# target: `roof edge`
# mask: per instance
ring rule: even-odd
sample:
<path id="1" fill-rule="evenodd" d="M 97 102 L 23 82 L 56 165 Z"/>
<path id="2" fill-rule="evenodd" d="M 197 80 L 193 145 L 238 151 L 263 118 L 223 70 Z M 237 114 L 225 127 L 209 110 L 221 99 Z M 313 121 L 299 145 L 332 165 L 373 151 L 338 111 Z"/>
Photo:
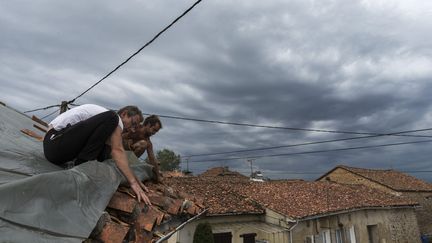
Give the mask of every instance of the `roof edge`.
<path id="1" fill-rule="evenodd" d="M 384 210 L 398 209 L 407 208 L 414 208 L 419 205 L 418 203 L 416 204 L 412 204 L 393 206 L 386 206 L 378 207 L 380 206 L 368 207 L 354 208 L 350 209 L 335 211 L 327 213 L 312 215 L 299 218 L 296 218 L 297 221 L 304 221 L 308 220 L 321 218 L 324 217 L 336 215 L 340 214 L 345 213 L 355 212 L 363 210 L 375 210 L 379 209 Z"/>

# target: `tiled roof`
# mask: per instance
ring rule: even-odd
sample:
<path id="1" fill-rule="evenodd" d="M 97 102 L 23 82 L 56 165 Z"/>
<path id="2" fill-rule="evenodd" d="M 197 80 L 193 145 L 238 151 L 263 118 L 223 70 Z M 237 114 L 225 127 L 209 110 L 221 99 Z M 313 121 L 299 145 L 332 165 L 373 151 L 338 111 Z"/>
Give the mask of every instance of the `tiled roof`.
<path id="1" fill-rule="evenodd" d="M 294 218 L 301 218 L 345 210 L 351 210 L 361 208 L 417 205 L 412 201 L 387 194 L 381 192 L 361 185 L 347 185 L 325 182 L 287 181 L 252 182 L 246 179 L 230 179 L 218 177 L 190 177 L 188 178 L 170 178 L 168 184 L 173 187 L 183 191 L 187 191 L 194 195 L 200 195 L 205 198 L 204 205 L 208 207 L 211 215 L 259 213 L 263 212 L 262 208 L 268 208 L 285 215 Z"/>
<path id="2" fill-rule="evenodd" d="M 226 167 L 215 167 L 206 171 L 199 175 L 200 176 L 204 177 L 209 176 L 211 177 L 216 176 L 235 176 L 245 178 L 249 178 L 243 175 L 238 172 L 231 171 Z"/>
<path id="3" fill-rule="evenodd" d="M 343 166 L 337 166 L 339 167 L 378 183 L 386 186 L 394 190 L 399 191 L 432 191 L 432 184 L 428 183 L 424 181 L 409 175 L 393 170 L 376 170 Z"/>
<path id="4" fill-rule="evenodd" d="M 295 218 L 300 218 L 334 212 L 361 208 L 376 207 L 385 207 L 414 205 L 417 203 L 384 193 L 383 192 L 360 185 L 345 185 L 327 182 L 308 182 L 278 181 L 280 182 L 252 183 L 239 189 L 238 193 L 248 196 L 262 205 L 285 215 Z"/>
<path id="5" fill-rule="evenodd" d="M 239 187 L 249 184 L 249 180 L 247 178 L 227 177 L 185 177 L 179 178 L 164 178 L 164 182 L 173 188 L 180 191 L 184 191 L 194 196 L 202 197 L 203 199 L 204 206 L 209 209 L 207 215 L 245 214 L 260 214 L 264 213 L 264 209 L 246 197 L 238 194 L 233 189 L 234 186 Z"/>

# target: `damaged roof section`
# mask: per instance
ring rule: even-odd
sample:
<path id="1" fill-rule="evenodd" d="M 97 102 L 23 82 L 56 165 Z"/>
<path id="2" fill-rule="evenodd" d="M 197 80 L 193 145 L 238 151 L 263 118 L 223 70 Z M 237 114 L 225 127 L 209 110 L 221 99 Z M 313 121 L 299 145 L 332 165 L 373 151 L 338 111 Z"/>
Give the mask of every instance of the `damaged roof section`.
<path id="1" fill-rule="evenodd" d="M 146 184 L 150 191 L 148 194 L 153 205 L 149 207 L 137 202 L 133 192 L 126 186 L 125 179 L 111 160 L 102 162 L 90 161 L 70 169 L 65 170 L 47 161 L 44 157 L 41 140 L 47 125 L 42 122 L 31 118 L 7 106 L 0 105 L 0 185 L 0 194 L 5 196 L 0 197 L 0 242 L 68 242 L 75 243 L 100 241 L 107 242 L 152 242 L 163 237 L 192 217 L 204 211 L 202 203 L 194 201 L 194 197 L 164 185 L 151 182 L 153 174 L 151 166 L 138 160 L 131 152 L 127 155 L 135 175 Z"/>
<path id="2" fill-rule="evenodd" d="M 148 182 L 147 184 L 149 191 L 147 194 L 152 203 L 151 207 L 141 203 L 136 200 L 132 190 L 127 187 L 121 187 L 115 192 L 108 205 L 105 214 L 101 217 L 90 238 L 92 240 L 97 240 L 108 243 L 123 242 L 154 242 L 173 231 L 177 226 L 203 211 L 205 207 L 201 204 L 185 199 L 188 195 L 177 191 L 165 185 Z"/>

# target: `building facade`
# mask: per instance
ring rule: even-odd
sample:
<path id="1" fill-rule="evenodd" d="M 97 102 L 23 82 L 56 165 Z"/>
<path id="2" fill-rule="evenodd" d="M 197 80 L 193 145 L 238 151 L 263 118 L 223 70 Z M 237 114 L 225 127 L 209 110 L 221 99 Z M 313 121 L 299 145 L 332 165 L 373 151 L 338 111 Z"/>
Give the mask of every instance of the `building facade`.
<path id="1" fill-rule="evenodd" d="M 193 195 L 203 197 L 204 204 L 209 210 L 207 216 L 187 225 L 170 238 L 169 243 L 192 243 L 196 226 L 201 222 L 208 222 L 212 227 L 215 243 L 319 243 L 360 243 L 407 242 L 411 243 L 420 242 L 420 234 L 414 209 L 417 204 L 413 201 L 361 185 L 347 185 L 329 182 L 283 181 L 276 181 L 254 182 L 246 178 L 221 176 L 207 177 L 171 178 L 166 183 L 174 188 L 189 192 Z"/>
<path id="2" fill-rule="evenodd" d="M 432 184 L 426 182 L 419 179 L 397 171 L 391 170 L 376 170 L 343 166 L 337 166 L 326 174 L 317 179 L 317 181 L 331 181 L 344 184 L 361 184 L 396 196 L 410 199 L 418 203 L 419 205 L 415 210 L 420 232 L 424 236 L 432 237 Z"/>

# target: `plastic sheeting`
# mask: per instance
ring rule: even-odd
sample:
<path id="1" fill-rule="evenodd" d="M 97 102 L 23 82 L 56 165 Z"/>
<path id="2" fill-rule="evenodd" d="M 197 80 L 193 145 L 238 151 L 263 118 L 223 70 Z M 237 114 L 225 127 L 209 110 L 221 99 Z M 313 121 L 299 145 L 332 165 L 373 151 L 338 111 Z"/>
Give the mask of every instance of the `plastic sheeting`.
<path id="1" fill-rule="evenodd" d="M 113 161 L 109 160 L 103 163 L 92 161 L 80 165 L 68 170 L 64 170 L 57 166 L 52 164 L 45 160 L 42 150 L 42 142 L 21 133 L 20 129 L 32 129 L 34 122 L 28 117 L 10 108 L 0 105 L 0 238 L 0 242 L 81 242 L 88 237 L 120 183 L 125 183 L 125 179 L 118 170 Z M 136 163 L 137 158 L 130 154 L 129 159 L 135 161 L 132 169 L 140 180 L 146 180 L 152 178 L 152 166 L 141 163 Z"/>

